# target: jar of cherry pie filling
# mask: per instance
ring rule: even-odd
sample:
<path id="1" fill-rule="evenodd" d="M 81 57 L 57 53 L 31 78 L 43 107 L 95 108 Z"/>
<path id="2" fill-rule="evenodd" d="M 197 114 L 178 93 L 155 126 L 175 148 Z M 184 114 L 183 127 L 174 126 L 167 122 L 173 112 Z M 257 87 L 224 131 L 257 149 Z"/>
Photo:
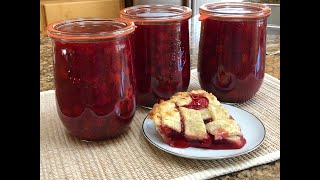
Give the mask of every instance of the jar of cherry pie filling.
<path id="1" fill-rule="evenodd" d="M 167 100 L 175 93 L 181 91 L 186 91 L 189 85 L 190 77 L 190 60 L 189 37 L 188 19 L 191 17 L 192 12 L 190 8 L 176 5 L 140 5 L 126 8 L 120 11 L 120 17 L 129 21 L 133 21 L 136 25 L 135 36 L 135 65 L 137 84 L 137 94 L 138 104 L 139 104 L 145 107 L 151 107 L 162 99 Z"/>
<path id="2" fill-rule="evenodd" d="M 57 109 L 60 119 L 70 134 L 84 140 L 94 141 L 95 140 L 103 140 L 118 136 L 128 128 L 131 122 L 136 109 L 135 88 L 136 84 L 133 66 L 133 41 L 134 23 L 119 19 L 93 19 L 76 19 L 61 21 L 53 23 L 48 26 L 48 35 L 52 38 L 55 90 Z"/>
<path id="3" fill-rule="evenodd" d="M 271 12 L 270 8 L 264 4 L 239 2 L 230 2 L 220 3 L 213 3 L 205 4 L 200 7 L 200 15 L 199 20 L 202 21 L 200 37 L 198 63 L 198 75 L 201 87 L 203 89 L 214 94 L 220 101 L 231 102 L 243 102 L 252 98 L 260 88 L 264 77 L 265 69 L 266 45 L 266 34 L 267 18 Z"/>

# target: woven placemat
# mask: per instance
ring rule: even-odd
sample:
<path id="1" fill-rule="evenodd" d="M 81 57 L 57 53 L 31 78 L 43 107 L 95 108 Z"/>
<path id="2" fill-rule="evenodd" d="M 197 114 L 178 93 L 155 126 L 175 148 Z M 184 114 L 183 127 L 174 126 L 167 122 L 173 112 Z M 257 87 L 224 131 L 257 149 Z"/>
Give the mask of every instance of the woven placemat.
<path id="1" fill-rule="evenodd" d="M 267 163 L 280 159 L 280 80 L 266 74 L 261 88 L 254 98 L 243 104 L 237 106 L 250 112 L 256 116 L 264 123 L 266 130 L 266 137 L 262 145 L 252 152 L 247 154 L 232 158 L 217 160 L 196 160 L 188 159 L 172 155 L 157 148 L 148 142 L 145 138 L 142 131 L 142 123 L 149 110 L 138 107 L 134 119 L 129 130 L 118 138 L 101 142 L 93 142 L 87 143 L 70 136 L 65 132 L 64 128 L 57 115 L 55 101 L 55 95 L 53 90 L 40 92 L 40 175 L 41 179 L 176 179 L 206 179 L 249 168 L 255 166 Z M 199 88 L 197 76 L 197 72 L 193 70 L 191 76 L 190 90 Z"/>

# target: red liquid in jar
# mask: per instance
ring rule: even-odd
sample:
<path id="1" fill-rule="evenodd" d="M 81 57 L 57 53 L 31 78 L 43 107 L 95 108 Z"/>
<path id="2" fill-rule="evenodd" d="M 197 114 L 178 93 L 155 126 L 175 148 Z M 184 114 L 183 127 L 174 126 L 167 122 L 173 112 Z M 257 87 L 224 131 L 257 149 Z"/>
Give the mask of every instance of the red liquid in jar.
<path id="1" fill-rule="evenodd" d="M 190 79 L 190 61 L 189 38 L 188 20 L 184 20 L 179 22 L 148 24 L 144 24 L 136 23 L 135 38 L 135 67 L 137 83 L 137 94 L 138 104 L 149 107 L 151 107 L 162 99 L 167 100 L 174 94 L 179 91 L 186 91 L 188 87 Z"/>
<path id="2" fill-rule="evenodd" d="M 122 37 L 100 41 L 82 42 L 53 40 L 54 52 L 54 73 L 58 114 L 64 125 L 72 135 L 85 140 L 102 140 L 115 137 L 122 133 L 131 123 L 136 108 L 135 89 L 135 82 L 133 66 L 133 48 L 132 50 L 133 34 Z M 82 27 L 76 27 L 72 30 L 81 32 L 82 30 L 92 32 L 107 31 L 109 27 L 95 27 L 91 31 L 89 26 L 89 29 L 76 30 Z M 114 30 L 111 26 L 108 30 Z"/>
<path id="3" fill-rule="evenodd" d="M 217 20 L 208 18 L 202 21 L 200 42 L 199 47 L 198 72 L 200 84 L 203 89 L 214 94 L 220 101 L 235 102 L 243 102 L 253 97 L 259 89 L 262 83 L 264 77 L 265 69 L 266 41 L 266 18 L 262 19 L 231 21 Z"/>

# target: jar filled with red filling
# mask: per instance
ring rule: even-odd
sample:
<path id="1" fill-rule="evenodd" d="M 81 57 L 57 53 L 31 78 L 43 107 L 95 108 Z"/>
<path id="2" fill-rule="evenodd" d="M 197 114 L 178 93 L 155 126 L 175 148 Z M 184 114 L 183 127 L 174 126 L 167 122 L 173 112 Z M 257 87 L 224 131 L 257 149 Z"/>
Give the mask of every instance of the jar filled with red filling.
<path id="1" fill-rule="evenodd" d="M 202 5 L 199 10 L 200 14 L 199 20 L 202 21 L 200 37 L 198 63 L 198 75 L 201 87 L 205 90 L 214 94 L 220 101 L 231 102 L 243 102 L 252 98 L 259 89 L 263 81 L 265 70 L 266 44 L 266 36 L 267 18 L 271 12 L 270 8 L 265 5 L 257 3 L 241 2 L 230 2 L 220 3 L 211 3 Z"/>
<path id="2" fill-rule="evenodd" d="M 172 5 L 140 5 L 138 6 L 134 6 L 123 9 L 120 13 L 121 18 L 134 22 L 136 26 L 135 35 L 135 65 L 137 84 L 137 94 L 138 104 L 147 107 L 151 107 L 161 99 L 168 100 L 174 93 L 181 91 L 186 91 L 189 85 L 190 77 L 190 59 L 189 36 L 188 20 L 191 16 L 192 13 L 190 8 L 182 6 Z"/>
<path id="3" fill-rule="evenodd" d="M 124 132 L 130 126 L 136 107 L 136 100 L 135 95 L 136 89 L 136 85 L 133 62 L 133 41 L 134 23 L 119 19 L 73 19 L 53 23 L 48 26 L 48 35 L 51 37 L 53 46 L 53 59 L 55 90 L 57 109 L 60 119 L 70 134 L 84 140 L 103 140 L 115 137 Z"/>

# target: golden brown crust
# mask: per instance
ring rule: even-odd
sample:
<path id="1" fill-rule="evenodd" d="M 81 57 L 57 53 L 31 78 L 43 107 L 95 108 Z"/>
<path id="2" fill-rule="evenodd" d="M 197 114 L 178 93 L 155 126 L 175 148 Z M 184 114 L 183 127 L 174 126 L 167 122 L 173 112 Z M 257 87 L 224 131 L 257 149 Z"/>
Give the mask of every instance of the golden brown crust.
<path id="1" fill-rule="evenodd" d="M 151 118 L 154 122 L 158 130 L 160 126 L 165 126 L 175 130 L 175 131 L 180 132 L 181 132 L 181 128 L 180 115 L 179 111 L 176 109 L 176 105 L 173 103 L 169 101 L 165 101 L 161 100 L 159 104 L 155 104 L 149 114 L 150 120 Z"/>
<path id="2" fill-rule="evenodd" d="M 207 133 L 214 135 L 217 139 L 221 138 L 221 132 L 227 132 L 228 137 L 238 136 L 242 135 L 240 128 L 230 115 L 225 107 L 224 108 L 214 95 L 203 90 L 199 89 L 200 90 L 194 90 L 190 92 L 178 92 L 174 95 L 167 101 L 161 100 L 159 103 L 155 104 L 149 114 L 150 119 L 153 120 L 158 130 L 162 126 L 168 127 L 178 132 L 181 132 L 181 114 L 184 118 L 184 122 L 185 132 L 187 136 L 193 139 L 197 138 L 200 139 L 204 139 L 207 137 Z M 189 94 L 200 94 L 207 98 L 209 102 L 208 107 L 200 110 L 195 110 L 182 107 L 189 104 L 192 100 Z M 210 118 L 212 118 L 213 121 L 206 124 L 203 121 Z"/>
<path id="3" fill-rule="evenodd" d="M 206 127 L 201 116 L 201 114 L 198 110 L 190 109 L 183 107 L 181 107 L 179 108 L 180 112 L 184 118 L 185 136 L 186 136 L 190 139 L 207 139 L 208 137 Z"/>
<path id="4" fill-rule="evenodd" d="M 180 106 L 184 106 L 190 103 L 192 100 L 189 93 L 187 92 L 178 92 L 172 96 L 169 100 L 171 102 L 175 103 L 176 105 L 180 107 Z"/>

